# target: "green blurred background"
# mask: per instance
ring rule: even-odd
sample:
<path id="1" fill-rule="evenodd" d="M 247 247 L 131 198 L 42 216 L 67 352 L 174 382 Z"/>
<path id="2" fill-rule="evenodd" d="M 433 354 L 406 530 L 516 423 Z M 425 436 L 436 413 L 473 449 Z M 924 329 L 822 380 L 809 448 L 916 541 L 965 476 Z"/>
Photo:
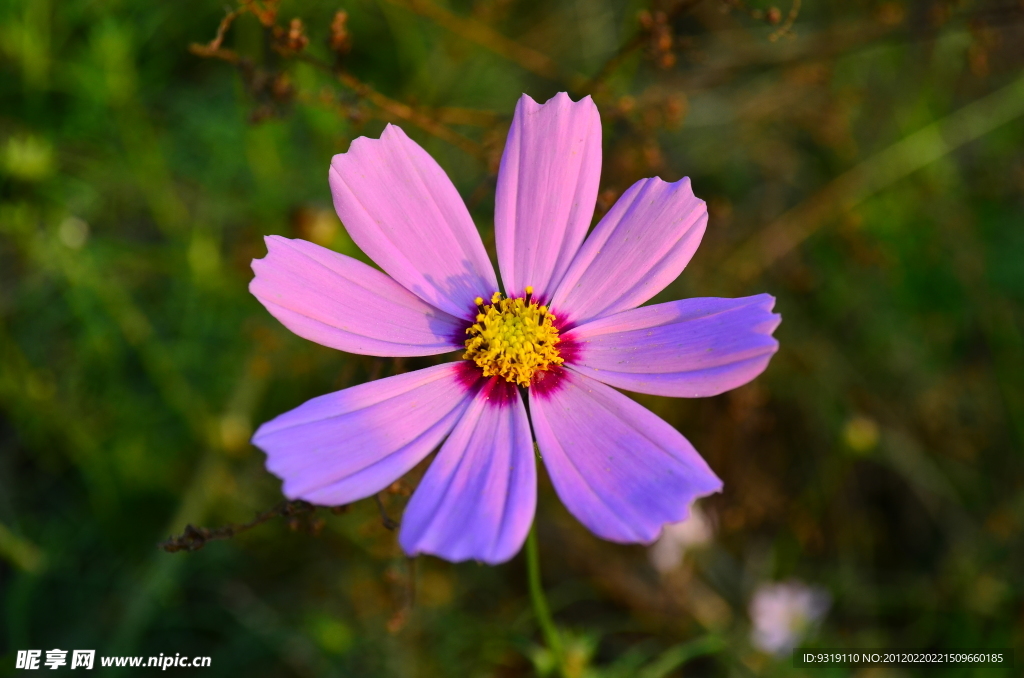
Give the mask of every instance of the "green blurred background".
<path id="1" fill-rule="evenodd" d="M 819 629 L 802 642 L 816 647 L 1015 648 L 1024 664 L 1024 340 L 1024 2 L 807 0 L 801 5 L 711 0 L 493 0 L 285 0 L 275 16 L 250 12 L 237 17 L 220 45 L 209 45 L 228 9 L 221 1 L 3 0 L 0 11 L 0 675 L 13 675 L 17 649 L 96 649 L 99 655 L 211 655 L 203 676 L 530 676 L 550 665 L 529 602 L 523 556 L 499 567 L 404 559 L 371 499 L 336 513 L 274 518 L 248 532 L 192 552 L 164 553 L 157 544 L 186 526 L 242 523 L 281 500 L 279 485 L 248 440 L 256 425 L 319 394 L 430 364 L 432 359 L 390 360 L 343 354 L 291 336 L 248 293 L 249 261 L 264 254 L 263 234 L 297 236 L 360 257 L 331 209 L 326 173 L 331 156 L 394 121 L 428 149 L 457 183 L 493 255 L 494 174 L 516 100 L 523 91 L 542 101 L 560 90 L 595 96 L 605 127 L 600 215 L 636 179 L 689 177 L 711 213 L 703 245 L 685 273 L 658 298 L 776 294 L 781 348 L 764 376 L 736 391 L 702 401 L 636 397 L 687 435 L 725 482 L 725 491 L 700 503 L 714 535 L 670 567 L 653 568 L 647 548 L 601 543 L 568 516 L 542 477 L 538 524 L 545 587 L 566 642 L 571 676 L 1011 675 L 991 669 L 800 669 L 751 642 L 750 598 L 765 583 L 797 579 L 827 591 L 833 602 Z M 396 519 L 420 470 L 380 499 Z"/>

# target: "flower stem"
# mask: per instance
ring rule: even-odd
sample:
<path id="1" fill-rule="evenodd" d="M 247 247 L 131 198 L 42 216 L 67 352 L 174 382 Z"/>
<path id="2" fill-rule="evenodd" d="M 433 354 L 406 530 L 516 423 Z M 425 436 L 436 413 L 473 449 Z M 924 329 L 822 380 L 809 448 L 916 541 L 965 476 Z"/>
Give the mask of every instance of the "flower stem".
<path id="1" fill-rule="evenodd" d="M 535 524 L 530 529 L 526 543 L 526 552 L 529 588 L 534 613 L 548 647 L 555 659 L 559 672 L 562 676 L 566 676 L 563 650 L 560 636 L 550 612 L 541 582 L 540 563 Z"/>

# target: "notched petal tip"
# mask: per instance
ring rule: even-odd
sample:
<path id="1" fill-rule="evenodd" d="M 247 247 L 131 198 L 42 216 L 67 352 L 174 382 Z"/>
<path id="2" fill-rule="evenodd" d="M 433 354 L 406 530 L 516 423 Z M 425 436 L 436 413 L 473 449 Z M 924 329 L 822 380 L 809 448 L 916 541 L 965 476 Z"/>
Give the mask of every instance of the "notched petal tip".
<path id="1" fill-rule="evenodd" d="M 381 272 L 359 261 L 307 241 L 268 235 L 265 239 L 268 251 L 266 256 L 251 263 L 254 276 L 249 285 L 249 290 L 271 314 L 297 335 L 329 347 L 357 354 L 387 356 L 435 355 L 456 350 L 462 342 L 455 337 L 461 328 L 460 320 L 433 307 Z"/>
<path id="2" fill-rule="evenodd" d="M 595 105 L 592 98 L 589 94 L 574 102 L 566 91 L 562 91 L 556 93 L 542 103 L 538 103 L 533 97 L 526 93 L 522 94 L 517 102 L 517 108 L 520 106 L 528 106 L 534 109 L 534 110 L 549 106 L 556 107 L 560 105 L 578 106 L 582 104 L 592 106 L 596 109 Z"/>
<path id="3" fill-rule="evenodd" d="M 335 210 L 353 241 L 382 269 L 408 290 L 432 305 L 454 316 L 463 317 L 480 291 L 497 287 L 497 280 L 475 225 L 459 193 L 441 166 L 398 126 L 388 125 L 378 139 L 363 137 L 354 140 L 347 151 L 332 158 L 329 179 Z"/>
<path id="4" fill-rule="evenodd" d="M 278 240 L 288 240 L 278 235 L 271 234 L 269 235 L 264 235 L 263 238 L 267 252 L 263 257 L 259 257 L 251 259 L 250 267 L 255 273 L 259 262 L 265 262 L 269 257 L 273 247 Z"/>
<path id="5" fill-rule="evenodd" d="M 371 495 L 389 485 L 426 457 L 448 434 L 462 416 L 471 395 L 458 381 L 453 366 L 447 364 L 370 382 L 316 398 L 263 424 L 253 436 L 253 443 L 267 454 L 266 468 L 284 481 L 283 493 L 291 499 L 302 499 L 319 505 L 340 505 Z"/>
<path id="6" fill-rule="evenodd" d="M 581 373 L 615 387 L 637 392 L 676 397 L 710 397 L 743 385 L 761 374 L 779 348 L 779 342 L 771 335 L 781 322 L 781 316 L 770 311 L 775 301 L 769 294 L 742 298 L 694 298 L 628 310 L 586 323 L 574 329 L 568 337 L 577 349 L 571 365 Z"/>
<path id="7" fill-rule="evenodd" d="M 750 308 L 755 308 L 765 312 L 763 320 L 752 327 L 752 331 L 762 334 L 770 336 L 774 334 L 775 330 L 781 325 L 782 319 L 782 315 L 777 312 L 773 312 L 777 301 L 776 297 L 768 293 L 762 293 L 746 298 L 750 300 Z M 778 350 L 779 345 L 776 339 L 773 353 Z"/>
<path id="8" fill-rule="evenodd" d="M 685 438 L 667 423 L 625 396 L 570 369 L 566 370 L 561 389 L 550 398 L 535 398 L 531 389 L 530 398 L 531 414 L 537 441 L 557 493 L 571 513 L 599 537 L 621 543 L 649 543 L 656 539 L 664 524 L 681 520 L 693 500 L 721 490 L 722 482 Z"/>
<path id="9" fill-rule="evenodd" d="M 532 97 L 524 93 L 519 100 L 525 100 L 531 103 L 539 106 L 558 105 L 565 105 L 578 106 L 582 104 L 588 106 L 593 106 L 596 110 L 596 105 L 593 101 L 592 96 L 588 94 L 575 101 L 571 97 L 566 91 L 560 91 L 553 95 L 542 104 L 538 104 Z"/>
<path id="10" fill-rule="evenodd" d="M 574 325 L 639 306 L 666 287 L 681 273 L 698 248 L 706 229 L 708 219 L 706 203 L 694 195 L 689 177 L 670 183 L 656 177 L 638 180 L 623 193 L 586 239 L 555 291 L 551 303 Z"/>
<path id="11" fill-rule="evenodd" d="M 601 122 L 597 106 L 588 97 L 574 103 L 566 92 L 560 92 L 541 105 L 525 94 L 519 100 L 502 157 L 495 197 L 495 238 L 500 269 L 507 290 L 519 290 L 528 285 L 536 289 L 539 296 L 550 297 L 578 250 L 592 219 L 599 186 L 601 163 Z"/>
<path id="12" fill-rule="evenodd" d="M 496 408 L 490 400 L 495 384 L 493 379 L 475 394 L 474 399 L 439 452 L 407 506 L 398 540 L 408 555 L 427 553 L 454 562 L 474 560 L 490 564 L 505 562 L 518 552 L 532 523 L 536 501 L 536 471 L 529 425 L 524 405 L 517 392 L 513 390 L 513 401 Z"/>
<path id="13" fill-rule="evenodd" d="M 332 156 L 332 166 L 336 160 L 342 159 L 354 153 L 357 154 L 361 151 L 366 148 L 387 140 L 396 138 L 401 139 L 410 139 L 402 128 L 389 122 L 378 137 L 374 137 L 365 135 L 360 135 L 351 141 L 347 150 Z"/>

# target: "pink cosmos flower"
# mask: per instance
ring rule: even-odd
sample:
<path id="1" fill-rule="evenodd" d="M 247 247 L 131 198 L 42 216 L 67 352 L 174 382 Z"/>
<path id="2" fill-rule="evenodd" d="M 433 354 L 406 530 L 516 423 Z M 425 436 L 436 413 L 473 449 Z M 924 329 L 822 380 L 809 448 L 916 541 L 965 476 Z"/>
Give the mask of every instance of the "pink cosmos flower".
<path id="1" fill-rule="evenodd" d="M 423 356 L 461 350 L 461 360 L 367 383 L 316 398 L 260 426 L 252 441 L 267 453 L 267 468 L 283 479 L 285 496 L 325 505 L 343 505 L 381 491 L 441 446 L 405 511 L 398 540 L 407 554 L 430 553 L 452 561 L 505 562 L 520 550 L 534 517 L 537 483 L 534 438 L 557 493 L 572 514 L 599 537 L 618 542 L 653 542 L 665 524 L 682 521 L 695 498 L 719 491 L 722 483 L 690 444 L 673 427 L 615 389 L 679 397 L 712 396 L 744 384 L 762 372 L 779 345 L 771 335 L 781 321 L 768 294 L 737 299 L 697 298 L 638 308 L 677 278 L 697 249 L 707 222 L 706 204 L 694 196 L 687 178 L 671 184 L 654 177 L 633 184 L 589 234 L 601 170 L 601 123 L 590 97 L 574 102 L 563 92 L 541 106 L 524 94 L 517 106 L 497 178 L 495 234 L 504 294 L 466 206 L 440 166 L 399 128 L 389 125 L 379 139 L 359 138 L 332 160 L 329 179 L 336 211 L 353 240 L 383 271 L 305 241 L 267 236 L 268 256 L 254 261 L 251 291 L 276 318 L 299 336 L 342 351 L 377 356 Z"/>

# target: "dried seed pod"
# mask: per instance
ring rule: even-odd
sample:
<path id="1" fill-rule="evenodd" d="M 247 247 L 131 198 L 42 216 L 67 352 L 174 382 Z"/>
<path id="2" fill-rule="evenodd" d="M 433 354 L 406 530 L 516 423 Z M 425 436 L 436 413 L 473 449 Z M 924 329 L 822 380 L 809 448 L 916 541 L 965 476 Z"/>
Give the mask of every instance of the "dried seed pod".
<path id="1" fill-rule="evenodd" d="M 300 18 L 293 18 L 290 23 L 286 41 L 287 48 L 296 52 L 300 52 L 305 49 L 309 42 L 308 38 L 305 34 L 304 25 Z"/>
<path id="2" fill-rule="evenodd" d="M 330 27 L 329 45 L 331 50 L 339 54 L 347 54 L 351 49 L 351 36 L 347 29 L 347 25 L 348 14 L 345 10 L 340 10 L 335 14 Z"/>

